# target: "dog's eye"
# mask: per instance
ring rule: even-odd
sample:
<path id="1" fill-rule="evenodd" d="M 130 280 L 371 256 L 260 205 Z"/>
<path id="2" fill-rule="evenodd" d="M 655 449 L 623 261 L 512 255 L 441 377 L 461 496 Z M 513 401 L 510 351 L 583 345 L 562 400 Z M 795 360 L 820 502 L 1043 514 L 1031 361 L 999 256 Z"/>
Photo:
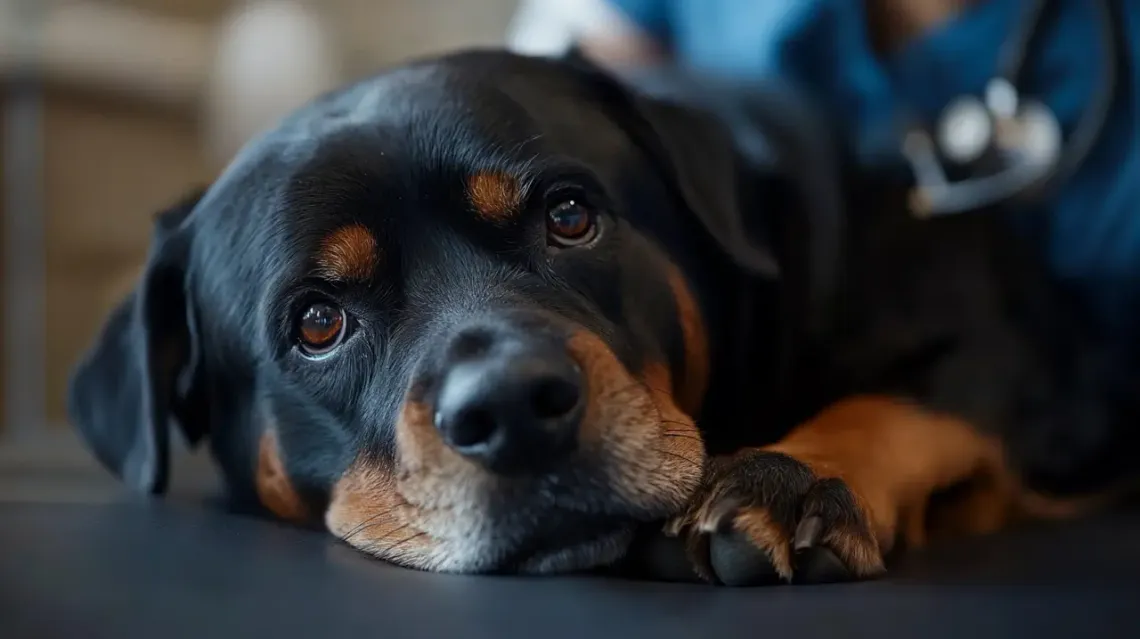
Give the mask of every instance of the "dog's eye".
<path id="1" fill-rule="evenodd" d="M 549 245 L 566 248 L 584 245 L 593 240 L 597 235 L 598 230 L 596 213 L 584 204 L 574 200 L 567 200 L 550 209 L 547 215 L 547 231 Z"/>
<path id="2" fill-rule="evenodd" d="M 297 328 L 299 347 L 306 355 L 315 356 L 327 354 L 337 347 L 342 342 L 346 332 L 347 320 L 345 312 L 337 306 L 326 302 L 318 302 L 310 305 L 299 315 Z"/>

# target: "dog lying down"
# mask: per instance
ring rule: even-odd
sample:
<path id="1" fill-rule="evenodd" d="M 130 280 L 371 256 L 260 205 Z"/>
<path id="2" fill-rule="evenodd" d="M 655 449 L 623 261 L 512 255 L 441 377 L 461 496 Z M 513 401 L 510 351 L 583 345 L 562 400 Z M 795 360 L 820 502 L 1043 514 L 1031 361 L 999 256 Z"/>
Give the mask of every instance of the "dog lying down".
<path id="1" fill-rule="evenodd" d="M 907 214 L 905 184 L 856 170 L 839 147 L 828 160 L 825 128 L 767 117 L 777 163 L 754 161 L 724 119 L 690 105 L 631 88 L 578 59 L 547 60 L 476 50 L 411 63 L 320 98 L 247 146 L 213 185 L 158 217 L 146 270 L 77 368 L 70 392 L 70 414 L 98 459 L 129 485 L 157 494 L 166 488 L 171 424 L 192 443 L 207 441 L 232 498 L 293 523 L 319 525 L 365 553 L 407 567 L 434 571 L 552 573 L 615 565 L 661 535 L 675 540 L 695 574 L 715 584 L 828 581 L 879 575 L 888 552 L 943 535 L 989 532 L 1023 518 L 1075 516 L 1107 503 L 1138 473 L 1136 392 L 1118 382 L 1116 353 L 1082 332 L 1077 310 L 1045 276 L 1029 246 L 1006 233 L 1001 211 L 924 221 Z"/>

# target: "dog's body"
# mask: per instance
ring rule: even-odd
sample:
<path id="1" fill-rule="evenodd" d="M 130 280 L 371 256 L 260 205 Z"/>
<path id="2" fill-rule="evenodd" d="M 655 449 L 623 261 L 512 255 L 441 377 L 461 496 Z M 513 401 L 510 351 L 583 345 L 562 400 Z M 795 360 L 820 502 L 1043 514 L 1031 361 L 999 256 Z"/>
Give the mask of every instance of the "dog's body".
<path id="1" fill-rule="evenodd" d="M 161 217 L 144 281 L 113 317 L 74 380 L 71 408 L 78 425 L 102 461 L 132 485 L 157 493 L 166 486 L 167 424 L 174 420 L 193 442 L 207 437 L 232 494 L 291 521 L 321 523 L 356 547 L 402 565 L 433 570 L 554 572 L 612 563 L 626 552 L 635 529 L 647 524 L 684 537 L 699 574 L 728 583 L 749 581 L 716 550 L 736 531 L 744 534 L 785 580 L 797 575 L 814 548 L 835 553 L 847 574 L 873 576 L 897 539 L 920 544 L 932 527 L 992 530 L 1020 512 L 1043 514 L 1046 501 L 1025 499 L 1032 490 L 1067 497 L 1099 495 L 1133 476 L 1135 400 L 1114 385 L 1112 354 L 1091 341 L 1025 246 L 989 215 L 920 222 L 907 216 L 903 188 L 842 168 L 847 214 L 836 290 L 821 304 L 810 289 L 819 268 L 785 179 L 752 173 L 715 119 L 633 93 L 584 65 L 477 51 L 409 65 L 318 100 L 248 147 L 210 189 Z M 964 485 L 934 516 L 927 509 L 933 495 Z M 769 257 L 744 240 L 743 225 L 772 248 Z"/>

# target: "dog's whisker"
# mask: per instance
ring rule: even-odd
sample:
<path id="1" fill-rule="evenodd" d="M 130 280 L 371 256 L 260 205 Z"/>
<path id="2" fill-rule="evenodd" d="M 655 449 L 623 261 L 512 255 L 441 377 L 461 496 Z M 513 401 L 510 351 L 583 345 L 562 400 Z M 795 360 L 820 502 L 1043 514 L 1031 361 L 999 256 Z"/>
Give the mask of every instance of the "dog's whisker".
<path id="1" fill-rule="evenodd" d="M 700 466 L 700 463 L 684 456 L 673 452 L 661 449 L 655 449 L 655 451 L 668 456 L 674 457 L 694 466 Z"/>
<path id="2" fill-rule="evenodd" d="M 349 539 L 369 528 L 374 527 L 379 524 L 376 520 L 389 514 L 395 510 L 395 506 L 368 518 L 343 537 L 342 540 L 347 543 Z M 409 526 L 409 524 L 404 524 L 391 531 L 396 532 Z"/>
<path id="3" fill-rule="evenodd" d="M 380 526 L 381 522 L 376 522 L 365 526 L 360 530 L 355 532 L 354 534 L 359 535 L 367 531 Z M 373 540 L 363 539 L 364 546 L 357 545 L 363 548 L 368 549 L 375 548 L 377 544 Z M 399 531 L 399 528 L 395 529 Z"/>
<path id="4" fill-rule="evenodd" d="M 395 549 L 404 544 L 415 539 L 426 535 L 426 533 L 422 531 L 415 533 L 387 546 L 381 551 L 383 554 L 387 554 L 391 552 Z"/>
<path id="5" fill-rule="evenodd" d="M 340 537 L 341 541 L 347 542 L 349 538 L 355 535 L 362 529 L 368 526 L 372 522 L 391 510 L 390 509 L 380 513 L 375 514 L 367 518 Z"/>
<path id="6" fill-rule="evenodd" d="M 364 531 L 375 526 L 378 525 L 370 520 L 375 518 L 369 518 L 369 520 L 355 527 L 346 534 L 340 537 L 340 541 L 344 543 L 351 543 L 350 540 Z"/>
<path id="7" fill-rule="evenodd" d="M 662 435 L 675 438 L 682 439 L 686 439 L 696 441 L 702 441 L 702 439 L 698 436 L 688 433 L 673 432 L 665 431 Z"/>

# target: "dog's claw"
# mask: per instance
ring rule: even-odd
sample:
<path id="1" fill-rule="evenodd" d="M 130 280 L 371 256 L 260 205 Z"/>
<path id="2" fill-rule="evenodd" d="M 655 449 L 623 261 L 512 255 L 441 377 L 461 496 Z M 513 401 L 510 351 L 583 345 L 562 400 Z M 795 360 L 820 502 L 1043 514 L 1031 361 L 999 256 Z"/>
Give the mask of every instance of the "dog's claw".
<path id="1" fill-rule="evenodd" d="M 797 527 L 794 537 L 793 548 L 796 552 L 812 548 L 818 543 L 823 528 L 821 516 L 812 516 L 801 521 Z"/>
<path id="2" fill-rule="evenodd" d="M 882 573 L 882 558 L 866 517 L 850 487 L 837 478 L 817 478 L 808 466 L 786 455 L 757 451 L 718 459 L 720 464 L 684 514 L 672 522 L 669 529 L 686 536 L 686 551 L 698 575 L 707 581 L 732 586 L 765 585 L 783 583 L 825 583 L 873 576 Z"/>
<path id="3" fill-rule="evenodd" d="M 704 533 L 722 533 L 731 531 L 733 527 L 733 521 L 743 504 L 740 500 L 734 499 L 729 499 L 718 503 L 713 508 L 700 522 L 700 531 Z"/>

